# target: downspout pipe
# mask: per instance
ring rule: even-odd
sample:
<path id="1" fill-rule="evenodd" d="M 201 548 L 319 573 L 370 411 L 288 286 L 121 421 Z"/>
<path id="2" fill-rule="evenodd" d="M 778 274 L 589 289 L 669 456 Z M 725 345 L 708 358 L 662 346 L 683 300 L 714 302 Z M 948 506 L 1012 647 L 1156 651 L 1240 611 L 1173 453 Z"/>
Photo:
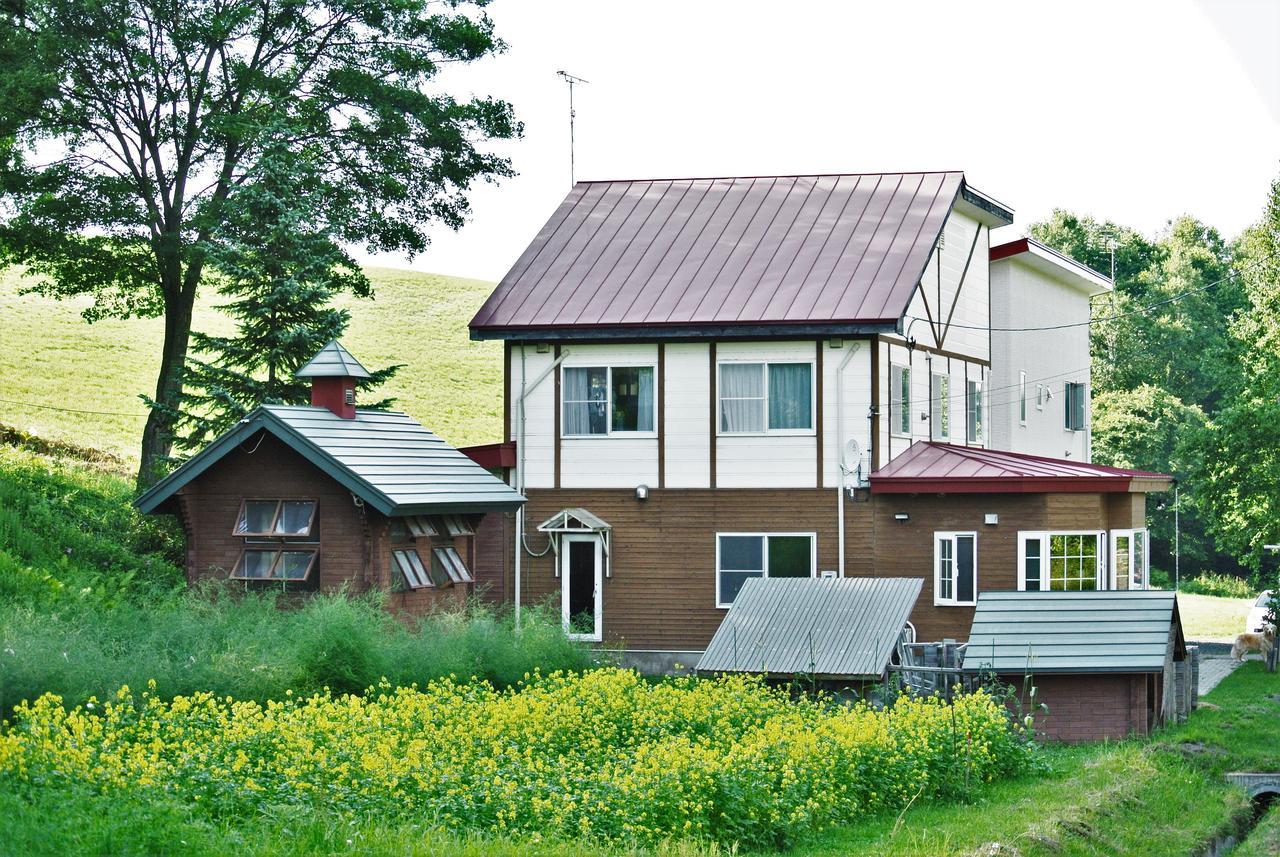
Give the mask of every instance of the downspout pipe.
<path id="1" fill-rule="evenodd" d="M 861 348 L 861 342 L 853 342 L 836 370 L 836 421 L 837 449 L 836 453 L 837 477 L 837 485 L 838 577 L 845 578 L 845 478 L 850 471 L 843 460 L 844 452 L 844 405 L 843 398 L 844 384 L 843 379 L 845 370 L 853 357 Z M 871 379 L 874 384 L 877 379 Z"/>
<path id="2" fill-rule="evenodd" d="M 568 349 L 562 349 L 560 356 L 530 384 L 526 384 L 526 346 L 522 343 L 520 347 L 521 375 L 521 383 L 520 394 L 517 400 L 517 452 L 516 489 L 523 497 L 525 493 L 525 468 L 526 398 L 555 371 L 570 353 Z M 524 523 L 525 519 L 525 507 L 522 503 L 516 510 L 515 533 L 514 579 L 514 621 L 518 630 L 521 622 L 522 569 L 522 555 L 525 549 Z M 558 403 L 553 403 L 553 407 L 559 407 Z"/>

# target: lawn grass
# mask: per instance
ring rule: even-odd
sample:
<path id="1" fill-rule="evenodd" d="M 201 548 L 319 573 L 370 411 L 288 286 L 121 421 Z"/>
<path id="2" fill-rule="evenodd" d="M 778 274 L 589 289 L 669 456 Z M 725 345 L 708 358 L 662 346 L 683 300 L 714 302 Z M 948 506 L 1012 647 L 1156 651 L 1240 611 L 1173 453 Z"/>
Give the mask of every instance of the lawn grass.
<path id="1" fill-rule="evenodd" d="M 1180 615 L 1186 640 L 1205 640 L 1233 638 L 1244 630 L 1247 615 L 1255 599 L 1227 598 L 1179 592 L 1177 596 Z"/>
<path id="2" fill-rule="evenodd" d="M 1280 854 L 1280 803 L 1275 803 L 1244 842 L 1243 841 L 1233 853 L 1233 857 L 1273 857 Z"/>
<path id="3" fill-rule="evenodd" d="M 135 463 L 146 410 L 138 394 L 153 394 L 163 329 L 161 319 L 104 320 L 89 324 L 80 317 L 88 299 L 61 301 L 18 292 L 25 280 L 15 268 L 0 273 L 0 389 L 0 422 L 52 439 L 65 440 L 111 453 Z M 457 446 L 495 441 L 501 437 L 501 343 L 469 341 L 467 323 L 492 289 L 492 283 L 376 267 L 368 271 L 376 292 L 373 300 L 343 299 L 353 318 L 343 343 L 371 369 L 398 362 L 405 366 L 383 390 L 399 400 L 396 405 Z M 208 290 L 197 304 L 194 327 L 205 332 L 229 332 L 232 324 L 214 308 L 218 295 Z M 38 409 L 9 403 L 14 401 L 120 414 L 100 415 Z"/>
<path id="4" fill-rule="evenodd" d="M 1247 796 L 1226 784 L 1222 774 L 1236 770 L 1280 770 L 1280 675 L 1266 673 L 1260 662 L 1247 662 L 1215 688 L 1185 723 L 1159 732 L 1151 740 L 1046 748 L 1044 772 L 982 788 L 967 803 L 923 805 L 834 830 L 795 851 L 803 855 L 865 854 L 880 857 L 944 857 L 974 854 L 994 842 L 1025 857 L 1072 855 L 1190 855 L 1219 834 L 1237 829 L 1250 814 Z M 1268 826 L 1257 837 L 1273 836 Z M 1269 817 L 1268 824 L 1280 828 L 1280 823 Z"/>

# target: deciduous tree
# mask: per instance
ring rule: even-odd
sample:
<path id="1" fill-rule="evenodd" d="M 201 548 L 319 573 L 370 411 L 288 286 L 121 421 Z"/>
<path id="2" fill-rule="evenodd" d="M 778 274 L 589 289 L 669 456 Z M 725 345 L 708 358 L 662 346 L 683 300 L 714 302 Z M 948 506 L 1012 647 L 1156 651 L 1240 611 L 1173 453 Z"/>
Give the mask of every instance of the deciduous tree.
<path id="1" fill-rule="evenodd" d="M 283 138 L 287 151 L 310 150 L 326 163 L 308 199 L 324 210 L 329 239 L 378 251 L 422 252 L 432 223 L 458 227 L 468 212 L 466 193 L 475 181 L 511 175 L 510 161 L 485 146 L 521 133 L 508 103 L 484 97 L 456 100 L 440 88 L 441 69 L 478 60 L 502 49 L 482 0 L 261 0 L 2 0 L 0 14 L 0 263 L 22 263 L 35 278 L 32 288 L 56 296 L 91 295 L 87 318 L 163 315 L 166 326 L 152 410 L 142 435 L 140 485 L 153 481 L 173 445 L 175 413 L 188 357 L 193 305 L 210 263 L 209 247 L 241 203 L 240 194 L 269 142 Z"/>

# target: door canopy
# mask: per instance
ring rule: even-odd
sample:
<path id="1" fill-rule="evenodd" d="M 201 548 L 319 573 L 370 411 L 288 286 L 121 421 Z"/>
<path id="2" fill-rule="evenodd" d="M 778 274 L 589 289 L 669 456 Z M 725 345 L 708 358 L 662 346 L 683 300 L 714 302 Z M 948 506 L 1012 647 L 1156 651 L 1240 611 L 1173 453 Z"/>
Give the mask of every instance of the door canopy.
<path id="1" fill-rule="evenodd" d="M 599 537 L 603 555 L 605 577 L 611 576 L 610 548 L 611 525 L 586 509 L 575 507 L 561 510 L 538 526 L 537 530 L 548 535 L 553 550 L 559 557 L 561 536 L 568 534 L 595 535 Z M 559 562 L 555 566 L 557 577 L 559 574 Z"/>

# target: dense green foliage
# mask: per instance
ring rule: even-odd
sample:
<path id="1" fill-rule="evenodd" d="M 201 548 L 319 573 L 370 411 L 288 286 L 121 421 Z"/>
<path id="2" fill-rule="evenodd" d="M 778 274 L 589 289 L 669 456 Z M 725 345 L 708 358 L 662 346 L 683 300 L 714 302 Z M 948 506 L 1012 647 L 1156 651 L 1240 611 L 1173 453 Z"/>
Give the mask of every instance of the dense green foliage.
<path id="1" fill-rule="evenodd" d="M 1182 581 L 1181 590 L 1186 593 L 1212 596 L 1221 598 L 1244 599 L 1251 598 L 1257 594 L 1253 586 L 1247 581 L 1237 576 L 1205 572 L 1192 579 Z"/>
<path id="2" fill-rule="evenodd" d="M 228 0 L 32 0 L 0 6 L 0 261 L 19 262 L 40 276 L 32 288 L 57 296 L 91 295 L 86 317 L 164 315 L 165 329 L 152 410 L 143 432 L 139 482 L 156 479 L 172 445 L 174 414 L 181 393 L 195 300 L 207 270 L 217 264 L 208 251 L 252 194 L 254 170 L 268 151 L 283 154 L 291 176 L 308 182 L 308 193 L 296 199 L 316 237 L 380 251 L 422 252 L 435 223 L 457 228 L 468 211 L 466 193 L 474 182 L 513 174 L 507 158 L 481 150 L 485 143 L 521 134 L 509 104 L 482 96 L 459 101 L 440 90 L 440 73 L 503 50 L 481 0 L 465 3 L 424 0 L 289 0 L 280 5 Z"/>
<path id="3" fill-rule="evenodd" d="M 208 240 L 207 257 L 216 274 L 219 296 L 229 301 L 218 308 L 237 322 L 234 335 L 219 335 L 197 331 L 192 332 L 193 355 L 186 368 L 176 423 L 179 434 L 175 445 L 184 452 L 197 452 L 260 404 L 308 404 L 310 380 L 294 378 L 294 373 L 329 341 L 338 339 L 349 326 L 350 312 L 331 303 L 342 292 L 368 296 L 372 284 L 346 251 L 328 237 L 314 214 L 322 206 L 309 198 L 320 184 L 316 178 L 326 167 L 307 146 L 298 154 L 277 140 L 268 146 L 239 191 L 239 206 L 228 212 L 222 229 Z M 357 390 L 372 390 L 392 378 L 399 366 L 372 370 L 370 378 L 357 381 Z M 360 401 L 363 408 L 387 407 L 390 401 Z M 151 400 L 152 407 L 166 407 Z"/>
<path id="4" fill-rule="evenodd" d="M 1095 302 L 1091 339 L 1093 355 L 1094 458 L 1101 463 L 1172 473 L 1179 481 L 1180 554 L 1183 580 L 1205 570 L 1243 575 L 1246 568 L 1261 570 L 1261 545 L 1280 541 L 1280 508 L 1274 486 L 1280 483 L 1280 455 L 1273 440 L 1280 418 L 1280 300 L 1280 183 L 1276 184 L 1264 220 L 1232 245 L 1211 228 L 1187 216 L 1174 220 L 1159 236 L 1149 239 L 1128 228 L 1060 211 L 1030 230 L 1035 237 L 1103 272 L 1110 271 L 1114 250 L 1115 291 Z M 1174 530 L 1173 497 L 1164 497 L 1152 515 L 1152 564 L 1168 574 L 1173 569 Z"/>

